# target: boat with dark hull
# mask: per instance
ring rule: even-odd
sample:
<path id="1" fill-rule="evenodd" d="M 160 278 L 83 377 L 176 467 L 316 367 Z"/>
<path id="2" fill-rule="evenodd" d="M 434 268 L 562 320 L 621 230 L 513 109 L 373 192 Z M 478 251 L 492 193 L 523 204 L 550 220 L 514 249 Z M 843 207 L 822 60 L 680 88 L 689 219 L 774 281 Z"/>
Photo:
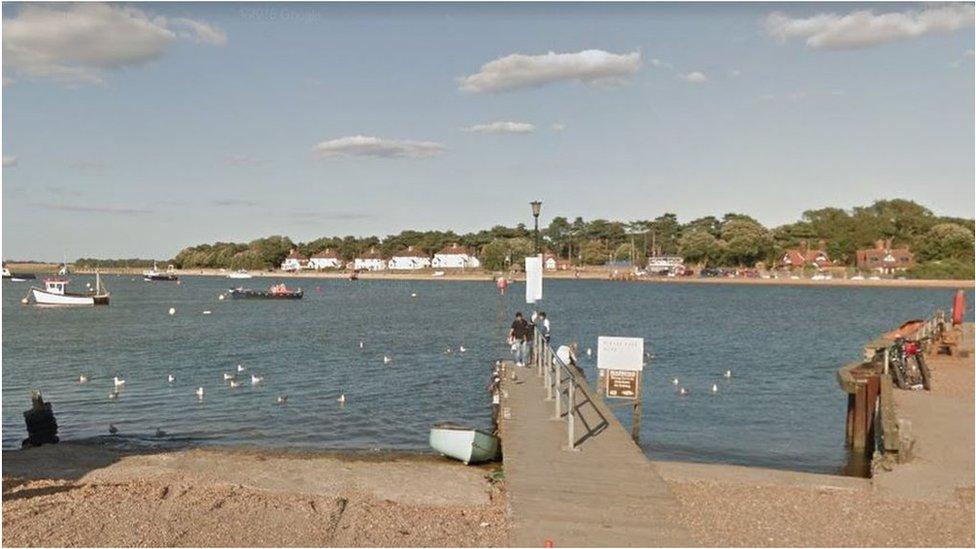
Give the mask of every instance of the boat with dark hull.
<path id="1" fill-rule="evenodd" d="M 229 293 L 232 298 L 239 299 L 302 299 L 304 293 L 301 288 L 293 290 L 288 288 L 283 284 L 272 285 L 268 290 L 263 290 L 249 289 L 241 287 L 230 289 Z"/>
<path id="2" fill-rule="evenodd" d="M 154 263 L 153 268 L 143 272 L 143 279 L 146 281 L 178 281 L 178 277 L 175 273 L 175 268 L 171 265 L 168 267 L 166 272 L 159 271 L 155 262 Z"/>
<path id="3" fill-rule="evenodd" d="M 32 280 L 36 279 L 36 275 L 32 273 L 12 273 L 5 265 L 2 269 L 2 278 L 11 280 L 13 282 L 22 282 L 28 280 Z"/>

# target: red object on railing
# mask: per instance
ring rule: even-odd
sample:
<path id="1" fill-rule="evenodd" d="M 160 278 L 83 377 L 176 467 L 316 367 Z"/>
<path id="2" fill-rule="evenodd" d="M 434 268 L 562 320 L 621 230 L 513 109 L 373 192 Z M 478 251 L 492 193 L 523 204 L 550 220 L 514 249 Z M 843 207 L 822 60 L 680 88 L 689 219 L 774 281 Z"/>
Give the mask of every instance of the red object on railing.
<path id="1" fill-rule="evenodd" d="M 952 317 L 952 326 L 962 325 L 966 307 L 965 295 L 963 290 L 958 290 L 953 300 Z"/>
<path id="2" fill-rule="evenodd" d="M 508 286 L 508 282 L 506 278 L 500 276 L 496 281 L 496 286 L 502 295 L 504 295 L 506 290 Z"/>

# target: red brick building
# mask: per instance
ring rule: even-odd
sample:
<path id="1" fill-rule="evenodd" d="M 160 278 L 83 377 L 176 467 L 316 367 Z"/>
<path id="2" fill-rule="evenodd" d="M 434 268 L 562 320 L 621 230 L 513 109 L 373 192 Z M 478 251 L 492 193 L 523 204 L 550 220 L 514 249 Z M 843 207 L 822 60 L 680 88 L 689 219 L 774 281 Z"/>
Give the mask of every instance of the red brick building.
<path id="1" fill-rule="evenodd" d="M 790 269 L 801 269 L 805 267 L 809 267 L 822 268 L 830 264 L 830 260 L 825 250 L 825 242 L 820 240 L 816 249 L 809 249 L 806 241 L 803 241 L 798 248 L 790 249 L 786 250 L 778 263 L 778 267 Z"/>
<path id="2" fill-rule="evenodd" d="M 903 270 L 915 265 L 914 255 L 907 246 L 902 248 L 894 248 L 891 239 L 876 241 L 874 248 L 857 251 L 856 264 L 858 269 L 865 270 L 871 270 L 889 274 L 899 270 Z"/>

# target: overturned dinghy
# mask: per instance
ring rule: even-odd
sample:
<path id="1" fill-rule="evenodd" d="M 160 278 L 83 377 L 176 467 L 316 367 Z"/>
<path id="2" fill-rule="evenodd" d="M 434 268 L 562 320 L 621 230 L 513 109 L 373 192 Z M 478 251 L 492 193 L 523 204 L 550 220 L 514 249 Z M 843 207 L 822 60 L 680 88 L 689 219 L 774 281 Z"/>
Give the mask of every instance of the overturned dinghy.
<path id="1" fill-rule="evenodd" d="M 451 423 L 441 423 L 431 427 L 429 444 L 437 452 L 469 464 L 495 460 L 500 457 L 500 442 L 498 437 L 483 431 Z"/>

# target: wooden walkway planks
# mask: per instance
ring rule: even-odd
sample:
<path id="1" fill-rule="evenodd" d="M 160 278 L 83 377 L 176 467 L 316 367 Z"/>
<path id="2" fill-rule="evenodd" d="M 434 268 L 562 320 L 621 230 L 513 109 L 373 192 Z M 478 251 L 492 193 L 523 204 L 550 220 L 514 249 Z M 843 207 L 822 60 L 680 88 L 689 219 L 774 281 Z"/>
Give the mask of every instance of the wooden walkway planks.
<path id="1" fill-rule="evenodd" d="M 694 541 L 672 516 L 680 503 L 669 493 L 666 483 L 605 404 L 588 389 L 576 392 L 579 415 L 575 429 L 580 451 L 567 452 L 566 419 L 553 420 L 554 403 L 545 399 L 544 383 L 532 368 L 517 368 L 509 361 L 504 365 L 502 409 L 500 428 L 503 444 L 505 473 L 514 525 L 511 546 L 542 547 L 548 539 L 556 546 L 693 546 Z M 512 381 L 512 371 L 518 378 Z"/>

